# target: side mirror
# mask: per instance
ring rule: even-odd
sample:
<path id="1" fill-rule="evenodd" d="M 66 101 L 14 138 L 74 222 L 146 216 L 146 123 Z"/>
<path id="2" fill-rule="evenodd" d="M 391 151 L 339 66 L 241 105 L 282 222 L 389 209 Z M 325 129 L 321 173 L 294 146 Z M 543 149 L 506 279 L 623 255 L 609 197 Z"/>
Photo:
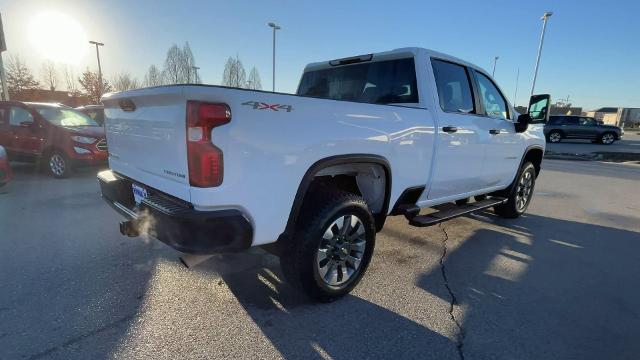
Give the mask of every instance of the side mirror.
<path id="1" fill-rule="evenodd" d="M 546 94 L 539 95 L 535 95 L 531 96 L 528 110 L 528 114 L 530 118 L 530 123 L 547 123 L 549 118 L 550 112 L 550 95 Z"/>
<path id="2" fill-rule="evenodd" d="M 532 120 L 529 114 L 520 114 L 517 119 L 517 121 L 515 124 L 515 130 L 517 133 L 521 133 L 526 131 L 530 123 L 532 123 Z"/>

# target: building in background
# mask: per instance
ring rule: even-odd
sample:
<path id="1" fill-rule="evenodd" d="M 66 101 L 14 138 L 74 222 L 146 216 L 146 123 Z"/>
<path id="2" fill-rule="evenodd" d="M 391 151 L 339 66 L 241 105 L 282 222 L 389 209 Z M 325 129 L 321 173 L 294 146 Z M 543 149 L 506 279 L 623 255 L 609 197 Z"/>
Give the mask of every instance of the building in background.
<path id="1" fill-rule="evenodd" d="M 60 103 L 72 107 L 84 106 L 91 103 L 86 96 L 78 95 L 74 95 L 68 91 L 64 91 L 41 89 L 29 89 L 21 92 L 21 93 L 12 95 L 10 100 L 29 102 L 41 102 Z"/>
<path id="2" fill-rule="evenodd" d="M 601 108 L 585 112 L 584 116 L 592 117 L 599 121 L 604 121 L 604 118 L 606 114 L 616 114 L 618 110 L 618 108 L 614 107 L 603 107 Z"/>
<path id="3" fill-rule="evenodd" d="M 636 127 L 640 127 L 640 108 L 626 108 L 606 107 L 586 112 L 585 115 L 592 117 L 606 125 L 612 125 L 631 128 Z"/>

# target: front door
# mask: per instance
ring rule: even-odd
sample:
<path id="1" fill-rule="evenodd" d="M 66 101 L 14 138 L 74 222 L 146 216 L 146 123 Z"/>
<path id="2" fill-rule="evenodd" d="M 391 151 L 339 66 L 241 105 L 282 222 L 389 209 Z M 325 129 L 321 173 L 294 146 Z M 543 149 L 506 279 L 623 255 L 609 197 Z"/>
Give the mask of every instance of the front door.
<path id="1" fill-rule="evenodd" d="M 437 116 L 437 126 L 436 139 L 437 143 L 434 169 L 429 190 L 422 195 L 419 202 L 447 198 L 454 198 L 458 195 L 483 188 L 484 142 L 488 136 L 482 130 L 482 121 L 486 120 L 476 115 L 477 107 L 472 95 L 471 78 L 470 70 L 464 66 L 450 62 L 432 58 L 431 62 L 437 89 L 438 101 L 434 112 Z"/>
<path id="2" fill-rule="evenodd" d="M 522 145 L 524 142 L 523 135 L 515 132 L 515 115 L 511 114 L 507 101 L 493 81 L 487 76 L 478 71 L 474 72 L 484 119 L 483 129 L 489 136 L 486 146 L 485 160 L 483 172 L 483 182 L 486 187 L 505 186 L 511 183 L 519 166 L 523 151 Z"/>
<path id="3" fill-rule="evenodd" d="M 576 132 L 580 138 L 587 139 L 596 139 L 598 136 L 598 130 L 597 123 L 594 118 L 583 117 L 579 117 L 579 127 Z"/>
<path id="4" fill-rule="evenodd" d="M 33 114 L 27 109 L 17 106 L 11 106 L 9 109 L 9 124 L 13 137 L 9 147 L 10 151 L 20 156 L 32 157 L 40 154 L 41 140 L 37 130 Z"/>

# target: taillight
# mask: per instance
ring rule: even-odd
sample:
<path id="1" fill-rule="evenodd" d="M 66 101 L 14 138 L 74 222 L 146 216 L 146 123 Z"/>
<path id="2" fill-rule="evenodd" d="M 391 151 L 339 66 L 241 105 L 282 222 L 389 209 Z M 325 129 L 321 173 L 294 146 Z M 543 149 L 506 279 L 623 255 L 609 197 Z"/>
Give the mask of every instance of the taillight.
<path id="1" fill-rule="evenodd" d="M 218 186 L 222 183 L 223 177 L 223 154 L 221 150 L 212 144 L 211 137 L 212 129 L 230 122 L 231 118 L 230 108 L 226 104 L 206 103 L 195 101 L 187 101 L 187 150 L 190 185 L 198 187 L 213 187 Z"/>

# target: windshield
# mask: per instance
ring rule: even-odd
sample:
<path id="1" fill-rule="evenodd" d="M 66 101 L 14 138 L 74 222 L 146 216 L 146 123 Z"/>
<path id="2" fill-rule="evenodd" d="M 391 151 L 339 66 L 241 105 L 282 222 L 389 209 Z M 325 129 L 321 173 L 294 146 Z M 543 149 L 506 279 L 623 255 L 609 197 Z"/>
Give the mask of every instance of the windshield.
<path id="1" fill-rule="evenodd" d="M 40 107 L 35 110 L 52 124 L 60 126 L 76 127 L 83 126 L 100 126 L 95 121 L 88 116 L 78 111 L 72 109 L 68 109 L 51 107 Z"/>

